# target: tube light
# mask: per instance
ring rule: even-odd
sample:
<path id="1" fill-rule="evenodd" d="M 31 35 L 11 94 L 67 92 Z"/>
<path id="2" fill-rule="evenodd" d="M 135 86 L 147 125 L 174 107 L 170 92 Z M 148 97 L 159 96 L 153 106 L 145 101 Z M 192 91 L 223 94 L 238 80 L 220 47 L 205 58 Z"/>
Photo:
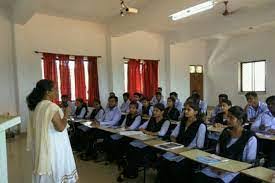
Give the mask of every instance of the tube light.
<path id="1" fill-rule="evenodd" d="M 210 0 L 205 2 L 191 7 L 178 12 L 169 16 L 170 17 L 171 17 L 173 21 L 176 21 L 180 19 L 185 18 L 190 16 L 201 12 L 206 11 L 213 8 L 215 6 L 216 2 L 215 0 Z"/>

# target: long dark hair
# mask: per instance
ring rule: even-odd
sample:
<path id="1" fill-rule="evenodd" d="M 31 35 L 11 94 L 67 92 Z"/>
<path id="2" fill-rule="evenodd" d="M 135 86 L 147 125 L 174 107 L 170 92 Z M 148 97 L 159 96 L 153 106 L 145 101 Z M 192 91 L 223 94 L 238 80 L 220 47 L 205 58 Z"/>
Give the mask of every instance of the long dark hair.
<path id="1" fill-rule="evenodd" d="M 193 110 L 198 112 L 196 116 L 197 120 L 199 121 L 203 121 L 204 115 L 205 114 L 202 114 L 198 103 L 196 101 L 192 100 L 189 100 L 184 103 L 184 107 L 188 106 L 187 105 L 193 109 Z M 182 120 L 183 121 L 187 121 L 187 117 L 185 117 L 185 114 Z"/>
<path id="2" fill-rule="evenodd" d="M 35 88 L 32 91 L 27 97 L 26 99 L 29 110 L 34 111 L 38 103 L 42 101 L 47 91 L 52 91 L 54 87 L 54 82 L 51 80 L 44 79 L 39 81 L 38 81 Z"/>
<path id="3" fill-rule="evenodd" d="M 247 115 L 245 111 L 239 106 L 235 106 L 231 107 L 228 111 L 242 123 L 240 124 L 243 124 L 247 122 Z"/>

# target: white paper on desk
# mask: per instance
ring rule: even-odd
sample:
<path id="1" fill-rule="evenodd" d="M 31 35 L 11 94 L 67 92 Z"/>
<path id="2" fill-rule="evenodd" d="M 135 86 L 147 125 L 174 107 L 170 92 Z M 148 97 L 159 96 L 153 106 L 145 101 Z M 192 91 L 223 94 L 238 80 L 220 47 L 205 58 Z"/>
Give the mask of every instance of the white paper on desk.
<path id="1" fill-rule="evenodd" d="M 143 132 L 139 131 L 123 131 L 118 133 L 121 135 L 127 136 L 138 135 L 145 135 Z"/>
<path id="2" fill-rule="evenodd" d="M 94 128 L 95 127 L 91 126 L 92 122 L 90 121 L 86 121 L 88 122 L 85 122 L 82 124 L 90 128 Z"/>
<path id="3" fill-rule="evenodd" d="M 76 119 L 74 120 L 73 121 L 73 122 L 78 123 L 84 123 L 88 121 L 84 119 Z"/>
<path id="4" fill-rule="evenodd" d="M 172 150 L 182 148 L 184 147 L 184 145 L 172 142 L 166 142 L 168 143 L 159 144 L 154 146 L 165 150 Z"/>

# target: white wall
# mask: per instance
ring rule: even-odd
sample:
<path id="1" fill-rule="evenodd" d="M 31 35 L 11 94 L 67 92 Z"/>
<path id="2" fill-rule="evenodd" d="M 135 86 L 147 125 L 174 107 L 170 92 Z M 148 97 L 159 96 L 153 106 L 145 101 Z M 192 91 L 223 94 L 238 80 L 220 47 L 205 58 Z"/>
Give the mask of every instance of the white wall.
<path id="1" fill-rule="evenodd" d="M 107 65 L 106 58 L 106 30 L 105 26 L 89 22 L 80 21 L 39 14 L 35 14 L 25 25 L 20 25 L 16 24 L 14 29 L 15 35 L 15 42 L 16 56 L 18 80 L 18 86 L 20 105 L 20 112 L 23 120 L 22 127 L 23 132 L 26 128 L 26 123 L 28 111 L 25 103 L 25 99 L 28 93 L 34 88 L 37 81 L 41 79 L 41 68 L 40 55 L 34 53 L 35 50 L 47 52 L 83 55 L 90 55 L 103 56 L 98 62 L 99 76 L 99 85 L 101 98 L 106 100 L 107 94 L 105 91 L 108 91 Z M 103 106 L 107 101 L 103 100 Z"/>
<path id="2" fill-rule="evenodd" d="M 0 102 L 0 114 L 7 112 L 8 112 L 12 114 L 16 114 L 17 113 L 16 104 L 16 96 L 15 85 L 16 85 L 14 68 L 13 55 L 12 33 L 12 25 L 11 21 L 7 12 L 1 9 L 0 10 L 0 44 L 0 81 L 1 85 Z"/>
<path id="3" fill-rule="evenodd" d="M 251 33 L 239 35 L 222 39 L 208 41 L 208 53 L 209 57 L 208 66 L 208 72 L 210 80 L 208 90 L 209 95 L 208 96 L 211 105 L 217 104 L 217 95 L 224 92 L 228 94 L 234 104 L 244 106 L 245 104 L 245 99 L 244 94 L 239 94 L 239 88 L 238 84 L 239 80 L 238 69 L 238 63 L 244 61 L 262 60 L 265 59 L 268 61 L 267 66 L 266 84 L 267 84 L 267 94 L 260 94 L 261 99 L 265 100 L 267 96 L 274 95 L 275 93 L 274 77 L 275 63 L 275 54 L 274 50 L 275 46 L 275 32 L 269 31 L 260 31 Z"/>
<path id="4" fill-rule="evenodd" d="M 123 57 L 132 58 L 149 59 L 156 60 L 160 60 L 159 65 L 159 86 L 163 86 L 164 95 L 166 90 L 165 64 L 165 60 L 164 51 L 165 53 L 164 41 L 165 41 L 163 36 L 158 34 L 140 31 L 135 32 L 118 37 L 114 37 L 111 39 L 112 57 L 112 61 L 113 83 L 113 89 L 116 94 L 122 99 L 121 95 L 125 92 L 124 89 L 124 62 Z"/>
<path id="5" fill-rule="evenodd" d="M 206 46 L 207 46 L 206 42 L 201 40 L 194 40 L 184 43 L 174 44 L 170 45 L 170 60 L 171 66 L 170 64 L 171 71 L 170 69 L 171 77 L 171 91 L 175 91 L 178 93 L 180 100 L 184 102 L 186 98 L 190 96 L 190 80 L 189 65 L 203 65 L 204 67 L 204 97 L 207 101 L 206 95 L 207 97 L 207 67 L 206 69 L 207 57 Z"/>

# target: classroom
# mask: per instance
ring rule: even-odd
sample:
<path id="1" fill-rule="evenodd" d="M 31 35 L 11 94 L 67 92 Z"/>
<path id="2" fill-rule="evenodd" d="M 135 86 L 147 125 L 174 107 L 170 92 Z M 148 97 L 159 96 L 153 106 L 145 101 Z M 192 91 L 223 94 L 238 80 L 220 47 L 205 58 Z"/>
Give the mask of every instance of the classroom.
<path id="1" fill-rule="evenodd" d="M 2 83 L 0 99 L 0 183 L 157 183 L 275 183 L 275 86 L 273 79 L 275 75 L 275 0 L 76 0 L 0 0 L 0 83 Z"/>

